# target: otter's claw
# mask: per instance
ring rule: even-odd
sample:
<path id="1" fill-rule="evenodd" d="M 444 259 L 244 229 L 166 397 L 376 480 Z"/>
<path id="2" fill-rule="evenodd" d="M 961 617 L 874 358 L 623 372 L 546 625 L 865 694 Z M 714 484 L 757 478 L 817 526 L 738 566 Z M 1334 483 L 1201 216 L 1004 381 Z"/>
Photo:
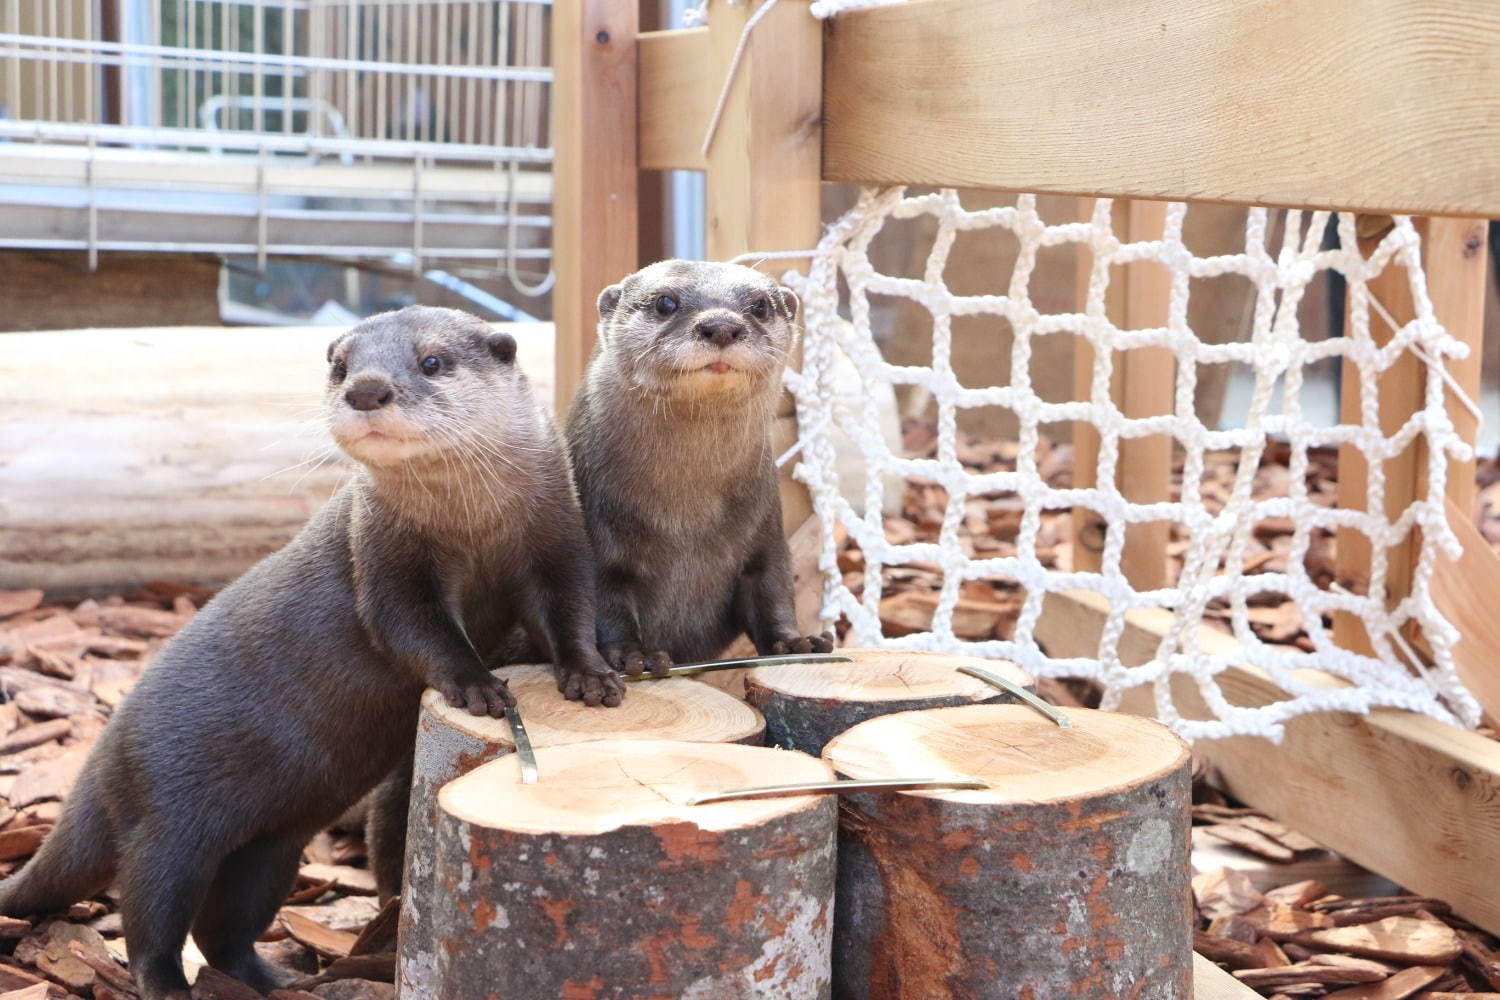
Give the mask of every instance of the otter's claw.
<path id="1" fill-rule="evenodd" d="M 451 681 L 438 685 L 438 690 L 452 706 L 467 709 L 472 715 L 479 716 L 489 715 L 494 718 L 503 718 L 507 706 L 515 705 L 515 699 L 504 680 L 489 674 L 478 677 Z"/>
<path id="2" fill-rule="evenodd" d="M 631 677 L 638 677 L 648 668 L 655 677 L 666 677 L 673 664 L 670 654 L 663 650 L 645 651 L 639 644 L 632 642 L 607 643 L 600 647 L 601 654 L 612 669 Z"/>
<path id="3" fill-rule="evenodd" d="M 793 654 L 828 653 L 833 650 L 834 638 L 832 632 L 826 632 L 820 635 L 800 636 L 789 637 L 777 641 L 773 644 L 771 652 L 775 654 Z"/>
<path id="4" fill-rule="evenodd" d="M 590 707 L 617 707 L 624 698 L 624 686 L 616 672 L 608 668 L 602 662 L 596 667 L 557 667 L 557 681 L 559 690 L 567 700 L 582 701 Z"/>

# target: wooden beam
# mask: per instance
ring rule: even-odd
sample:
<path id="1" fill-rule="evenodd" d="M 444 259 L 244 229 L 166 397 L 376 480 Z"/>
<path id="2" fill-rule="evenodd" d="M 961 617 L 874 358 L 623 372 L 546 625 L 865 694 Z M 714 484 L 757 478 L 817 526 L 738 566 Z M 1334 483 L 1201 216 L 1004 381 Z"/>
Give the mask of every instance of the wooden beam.
<path id="1" fill-rule="evenodd" d="M 749 252 L 803 250 L 814 247 L 821 234 L 821 179 L 822 25 L 800 4 L 780 4 L 759 22 L 739 66 L 707 157 L 707 256 L 714 260 L 728 260 Z M 710 101 L 716 99 L 747 21 L 759 4 L 715 4 L 708 31 Z M 784 474 L 781 491 L 784 525 L 789 534 L 800 526 L 812 511 L 805 488 Z M 773 274 L 806 267 L 806 262 L 778 260 L 766 262 L 761 268 Z M 784 395 L 778 415 L 790 415 L 793 401 Z"/>
<path id="2" fill-rule="evenodd" d="M 1463 554 L 1454 562 L 1440 561 L 1432 578 L 1432 597 L 1438 608 L 1461 635 L 1453 651 L 1457 673 L 1492 720 L 1500 719 L 1500 618 L 1492 602 L 1500 591 L 1500 557 L 1475 525 L 1473 515 L 1450 498 L 1447 503 L 1448 518 L 1463 547 Z"/>
<path id="3" fill-rule="evenodd" d="M 1406 352 L 1376 378 L 1378 425 L 1383 435 L 1392 436 L 1425 404 L 1426 367 L 1412 352 Z M 1385 516 L 1393 522 L 1418 496 L 1426 449 L 1419 438 L 1397 456 L 1385 462 Z M 1343 527 L 1336 532 L 1336 573 L 1339 584 L 1360 595 L 1368 591 L 1372 552 L 1369 537 L 1357 529 Z M 1385 307 L 1397 324 L 1406 324 L 1415 314 L 1407 270 L 1393 262 L 1367 284 L 1369 296 Z M 1357 445 L 1343 444 L 1338 451 L 1337 495 L 1339 508 L 1366 510 L 1369 477 L 1366 460 Z M 1389 607 L 1409 594 L 1418 540 L 1414 532 L 1387 552 L 1386 590 Z M 1346 358 L 1342 363 L 1340 390 L 1340 423 L 1356 425 L 1362 424 L 1360 371 L 1358 365 Z M 1334 613 L 1334 637 L 1345 648 L 1372 655 L 1373 647 L 1362 622 L 1352 614 Z M 1360 216 L 1359 252 L 1368 258 L 1390 227 L 1388 216 Z M 1378 347 L 1387 344 L 1396 333 L 1372 305 L 1368 315 L 1370 337 Z M 1346 336 L 1352 337 L 1356 311 L 1351 295 L 1345 318 Z"/>
<path id="4" fill-rule="evenodd" d="M 1173 413 L 1174 406 L 1175 357 L 1170 348 L 1154 347 L 1123 352 L 1118 359 L 1122 369 L 1119 405 L 1125 417 L 1137 419 Z M 1132 503 L 1143 504 L 1170 501 L 1173 439 L 1169 434 L 1120 441 L 1118 481 L 1123 496 Z M 1167 326 L 1172 276 L 1170 270 L 1156 261 L 1141 261 L 1125 266 L 1126 299 L 1123 328 L 1133 330 Z M 1121 560 L 1122 570 L 1134 589 L 1143 590 L 1168 586 L 1166 548 L 1170 537 L 1168 522 L 1160 521 L 1128 526 Z M 1162 239 L 1168 206 L 1163 202 L 1137 200 L 1129 203 L 1127 237 L 1131 243 Z"/>
<path id="5" fill-rule="evenodd" d="M 552 133 L 555 152 L 554 264 L 557 277 L 552 295 L 557 333 L 556 391 L 559 411 L 565 412 L 591 356 L 597 325 L 596 300 L 601 290 L 637 268 L 637 157 L 636 148 L 638 4 L 603 0 L 561 0 L 553 8 L 552 42 L 555 79 L 552 92 Z"/>
<path id="6" fill-rule="evenodd" d="M 1500 9 L 1466 0 L 1364 0 L 1357 4 L 1294 0 L 1270 4 L 1225 0 L 1137 0 L 1128 4 L 1084 0 L 999 4 L 983 0 L 932 0 L 845 12 L 838 17 L 827 45 L 825 179 L 982 187 L 1071 194 L 1230 202 L 1447 215 L 1500 216 L 1500 123 L 1492 97 L 1500 91 Z"/>
<path id="7" fill-rule="evenodd" d="M 702 140 L 717 96 L 715 83 L 710 81 L 709 34 L 707 27 L 642 33 L 639 37 L 638 72 L 639 111 L 638 124 L 638 163 L 642 169 L 704 170 L 708 164 L 702 152 Z"/>
<path id="8" fill-rule="evenodd" d="M 1193 1000 L 1258 1000 L 1260 994 L 1245 985 L 1207 959 L 1195 952 L 1193 956 Z"/>
<path id="9" fill-rule="evenodd" d="M 1198 742 L 1194 750 L 1208 760 L 1226 791 L 1409 890 L 1449 900 L 1458 914 L 1492 932 L 1500 931 L 1500 897 L 1478 873 L 1500 871 L 1500 742 L 1418 715 L 1381 708 L 1361 717 L 1342 713 L 1318 713 L 1289 720 L 1280 746 L 1253 736 Z M 1095 656 L 1108 609 L 1107 599 L 1091 591 L 1049 595 L 1036 634 L 1052 657 Z M 1135 665 L 1149 661 L 1171 622 L 1171 612 L 1151 610 L 1129 613 L 1119 649 L 1123 663 Z M 1259 669 L 1242 665 L 1219 674 L 1219 685 L 1233 705 L 1261 705 L 1284 696 Z M 1172 684 L 1173 700 L 1186 718 L 1210 718 L 1193 679 L 1179 675 Z M 1235 646 L 1233 638 L 1205 627 L 1198 634 L 1203 648 L 1211 653 Z M 1151 715 L 1151 691 L 1138 688 L 1126 695 L 1124 710 Z M 1310 682 L 1338 684 L 1333 678 L 1307 671 Z"/>

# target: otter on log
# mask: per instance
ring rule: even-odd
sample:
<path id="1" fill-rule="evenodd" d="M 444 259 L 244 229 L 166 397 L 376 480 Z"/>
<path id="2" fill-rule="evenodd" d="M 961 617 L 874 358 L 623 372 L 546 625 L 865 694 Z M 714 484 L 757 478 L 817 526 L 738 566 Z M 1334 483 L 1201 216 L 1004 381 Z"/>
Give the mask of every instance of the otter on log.
<path id="1" fill-rule="evenodd" d="M 370 847 L 383 894 L 393 892 L 401 870 L 406 787 L 420 695 L 428 685 L 475 714 L 501 715 L 511 696 L 483 659 L 519 623 L 553 660 L 563 693 L 591 704 L 619 704 L 623 687 L 595 648 L 591 560 L 584 525 L 558 434 L 514 364 L 515 341 L 453 309 L 410 308 L 366 320 L 330 345 L 325 412 L 337 444 L 362 466 L 284 549 L 266 558 L 215 597 L 161 652 L 94 746 L 57 827 L 31 862 L 0 886 L 0 913 L 18 915 L 61 909 L 118 881 L 131 968 L 145 1000 L 188 996 L 179 954 L 190 930 L 209 964 L 264 992 L 291 978 L 263 961 L 252 948 L 292 887 L 304 843 L 383 779 Z"/>
<path id="2" fill-rule="evenodd" d="M 676 662 L 710 659 L 745 632 L 761 653 L 830 651 L 832 636 L 802 636 L 795 625 L 790 557 L 783 530 L 770 432 L 798 304 L 795 294 L 760 272 L 737 265 L 669 260 L 651 265 L 601 292 L 598 347 L 568 417 L 567 437 L 598 571 L 598 634 L 601 651 L 612 667 L 635 676 L 647 668 L 661 676 Z"/>

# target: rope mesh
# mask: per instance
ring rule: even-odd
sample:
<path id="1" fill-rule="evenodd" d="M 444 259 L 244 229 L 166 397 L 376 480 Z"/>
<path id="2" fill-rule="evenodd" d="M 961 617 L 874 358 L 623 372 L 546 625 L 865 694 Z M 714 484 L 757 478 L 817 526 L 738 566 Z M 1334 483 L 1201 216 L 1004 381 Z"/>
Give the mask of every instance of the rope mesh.
<path id="1" fill-rule="evenodd" d="M 1186 205 L 1171 204 L 1160 239 L 1128 243 L 1113 231 L 1111 202 L 1097 201 L 1090 221 L 1049 226 L 1039 217 L 1034 196 L 1020 195 L 1015 205 L 968 212 L 951 189 L 916 196 L 895 188 L 869 191 L 825 234 L 807 277 L 789 276 L 802 295 L 806 330 L 802 371 L 789 375 L 802 435 L 796 475 L 809 486 L 822 527 L 825 621 L 847 618 L 854 642 L 1010 659 L 1038 675 L 1089 677 L 1103 684 L 1107 709 L 1128 689 L 1151 684 L 1159 717 L 1189 739 L 1251 734 L 1280 739 L 1285 720 L 1308 712 L 1392 706 L 1473 725 L 1480 709 L 1455 672 L 1452 650 L 1458 634 L 1433 603 L 1429 584 L 1440 554 L 1459 554 L 1443 508 L 1448 462 L 1472 457 L 1447 415 L 1442 362 L 1468 353 L 1435 319 L 1421 266 L 1419 233 L 1401 216 L 1368 257 L 1359 252 L 1352 215 L 1339 217 L 1340 249 L 1320 247 L 1329 213 L 1288 212 L 1280 247 L 1270 246 L 1267 209 L 1250 209 L 1241 253 L 1196 257 L 1182 241 Z M 907 458 L 887 444 L 873 393 L 851 402 L 836 391 L 839 355 L 845 355 L 866 383 L 920 386 L 936 404 L 938 441 L 935 458 Z M 1046 655 L 1034 636 L 1047 594 L 1091 590 L 1108 599 L 1109 611 L 1095 657 L 1059 658 Z M 1167 347 L 1176 358 L 1172 414 L 1127 418 L 1109 392 L 1115 351 Z M 978 387 L 962 385 L 951 363 L 952 320 L 977 315 L 1003 317 L 1014 331 L 1010 383 Z M 1247 342 L 1207 344 L 1187 324 L 1192 280 L 1240 274 L 1254 286 L 1253 324 Z M 1008 286 L 985 295 L 955 295 L 943 281 L 948 257 L 960 232 L 1006 229 L 1020 245 Z M 1132 503 L 1115 485 L 1122 440 L 1170 433 L 1183 460 L 1180 496 L 1169 503 Z M 882 570 L 919 563 L 939 565 L 944 578 L 930 631 L 893 637 L 881 633 Z M 1095 511 L 1106 526 L 1100 573 L 1049 569 L 1036 556 L 1042 513 L 1079 507 Z M 1162 328 L 1120 329 L 1105 311 L 1106 293 L 1121 264 L 1155 260 L 1172 274 L 1168 320 Z M 1026 598 L 1012 638 L 965 642 L 953 630 L 954 609 L 965 581 L 998 577 L 1016 581 Z M 1038 472 L 1036 456 L 1042 424 L 1086 420 L 1100 433 L 1096 487 L 1053 488 Z M 1047 402 L 1032 389 L 1030 356 L 1036 337 L 1081 337 L 1093 347 L 1092 389 L 1087 401 Z M 1175 586 L 1135 590 L 1120 567 L 1126 524 L 1173 521 L 1188 544 Z M 910 299 L 932 314 L 932 358 L 929 366 L 897 366 L 884 360 L 871 329 L 871 295 Z M 896 543 L 886 538 L 881 511 L 884 490 L 912 476 L 943 486 L 948 502 L 937 542 Z M 961 409 L 1007 407 L 1020 421 L 1015 470 L 971 472 L 960 460 L 956 445 Z M 1360 422 L 1315 426 L 1303 414 L 1298 398 L 1307 366 L 1326 358 L 1345 358 L 1358 370 Z M 1084 312 L 1043 312 L 1028 293 L 1041 248 L 1087 246 L 1093 259 Z M 1373 550 L 1367 593 L 1318 587 L 1304 560 L 1314 533 L 1343 528 L 1364 533 Z M 1364 511 L 1317 505 L 1308 496 L 1309 448 L 1357 446 L 1370 470 Z M 1255 384 L 1243 429 L 1206 427 L 1193 407 L 1200 364 L 1249 365 Z M 1024 505 L 1015 555 L 967 555 L 959 534 L 966 499 L 1010 494 Z M 869 251 L 887 221 L 925 218 L 936 222 L 936 235 L 920 277 L 880 273 Z M 1347 336 L 1318 341 L 1303 338 L 1297 307 L 1321 270 L 1337 271 L 1348 281 L 1351 322 Z M 1394 434 L 1381 431 L 1376 380 L 1409 349 L 1422 360 L 1425 382 L 1420 406 Z M 1371 279 L 1391 266 L 1406 268 L 1416 315 L 1381 346 L 1373 337 Z M 1311 651 L 1264 642 L 1250 627 L 1251 599 L 1267 592 L 1290 595 L 1302 613 Z M 1385 461 L 1403 453 L 1417 437 L 1425 440 L 1425 490 L 1393 520 L 1386 517 Z M 1244 553 L 1257 521 L 1289 517 L 1295 524 L 1286 572 L 1245 573 Z M 1118 653 L 1128 611 L 1152 608 L 1170 610 L 1173 624 L 1148 663 L 1126 667 Z M 1216 682 L 1221 671 L 1244 662 L 1260 667 L 1287 695 L 1265 705 L 1233 705 Z M 1257 498 L 1251 485 L 1271 440 L 1284 440 L 1290 456 L 1286 495 Z M 1207 453 L 1227 450 L 1238 456 L 1230 497 L 1216 510 L 1200 497 Z M 1388 551 L 1420 528 L 1410 594 L 1388 607 Z M 834 444 L 839 430 L 856 443 L 863 466 L 863 498 L 858 508 L 840 489 Z M 1373 658 L 1339 648 L 1323 619 L 1335 611 L 1356 615 L 1372 638 Z M 1200 645 L 1198 630 L 1210 602 L 1227 602 L 1236 646 L 1211 653 Z M 1392 636 L 1415 621 L 1431 649 L 1432 664 L 1414 675 L 1396 654 Z M 840 528 L 862 549 L 866 568 L 861 596 L 846 587 L 835 560 Z M 1192 678 L 1213 716 L 1186 720 L 1173 703 L 1170 683 L 1177 674 Z M 1296 676 L 1313 667 L 1350 683 L 1331 687 Z M 1279 381 L 1284 386 L 1280 413 L 1272 404 Z"/>

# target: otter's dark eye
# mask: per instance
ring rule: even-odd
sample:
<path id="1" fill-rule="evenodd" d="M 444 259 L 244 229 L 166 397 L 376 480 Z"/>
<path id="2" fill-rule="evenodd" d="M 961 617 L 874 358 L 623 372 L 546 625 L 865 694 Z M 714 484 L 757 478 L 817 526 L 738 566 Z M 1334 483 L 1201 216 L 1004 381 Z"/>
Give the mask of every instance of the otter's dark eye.
<path id="1" fill-rule="evenodd" d="M 759 298 L 750 307 L 748 311 L 751 316 L 758 320 L 763 320 L 767 319 L 770 313 L 770 305 L 768 300 L 764 298 Z"/>
<path id="2" fill-rule="evenodd" d="M 423 374 L 430 377 L 438 374 L 442 367 L 441 360 L 435 356 L 426 356 L 420 363 L 420 369 Z"/>
<path id="3" fill-rule="evenodd" d="M 676 298 L 667 294 L 660 294 L 654 300 L 653 305 L 655 312 L 660 316 L 669 316 L 677 311 L 679 304 Z"/>
<path id="4" fill-rule="evenodd" d="M 343 381 L 347 375 L 347 365 L 341 358 L 332 362 L 330 368 L 330 377 L 333 382 L 338 383 Z"/>

